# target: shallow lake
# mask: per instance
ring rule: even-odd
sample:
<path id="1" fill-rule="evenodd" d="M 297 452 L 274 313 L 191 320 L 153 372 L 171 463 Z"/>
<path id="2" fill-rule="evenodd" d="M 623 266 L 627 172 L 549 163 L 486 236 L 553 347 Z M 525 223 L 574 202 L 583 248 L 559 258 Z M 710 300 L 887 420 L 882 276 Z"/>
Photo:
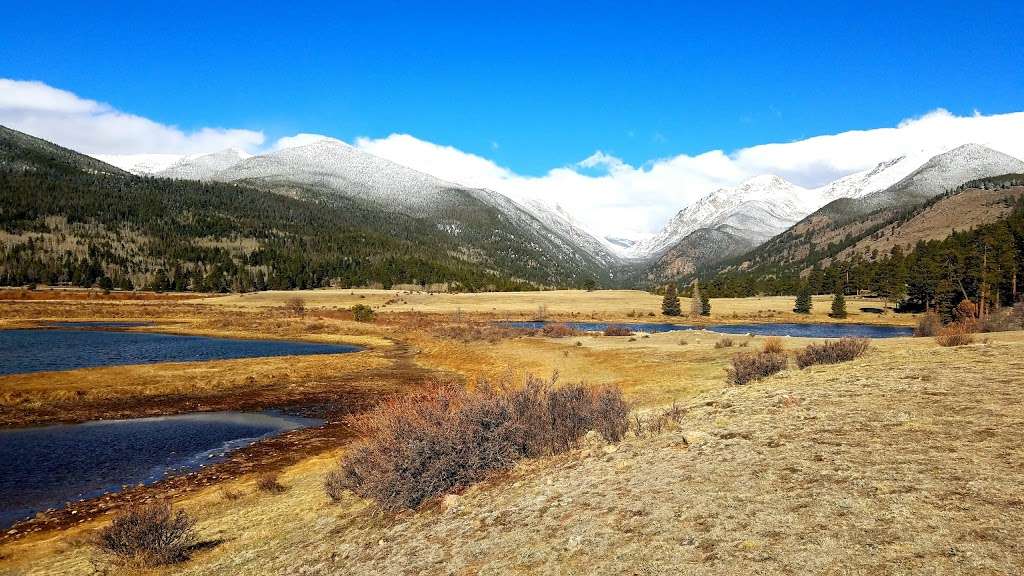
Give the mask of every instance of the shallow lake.
<path id="1" fill-rule="evenodd" d="M 348 353 L 362 350 L 358 346 L 275 340 L 231 339 L 156 333 L 101 330 L 95 328 L 115 328 L 138 325 L 131 323 L 99 323 L 77 324 L 66 323 L 70 328 L 0 330 L 0 375 L 118 365 L 198 361 L 277 356 Z"/>
<path id="2" fill-rule="evenodd" d="M 574 329 L 584 331 L 602 331 L 610 325 L 623 326 L 635 332 L 655 333 L 682 330 L 697 330 L 704 329 L 718 333 L 743 335 L 808 337 L 815 338 L 834 338 L 851 337 L 884 338 L 911 336 L 914 330 L 908 327 L 861 324 L 843 324 L 823 323 L 813 324 L 791 323 L 723 324 L 708 325 L 703 327 L 697 326 L 662 323 L 607 323 L 571 322 L 566 324 Z M 503 325 L 515 328 L 541 329 L 546 322 L 528 321 L 526 322 L 502 322 Z"/>
<path id="3" fill-rule="evenodd" d="M 94 497 L 119 490 L 122 486 L 156 482 L 169 473 L 188 471 L 219 460 L 230 451 L 246 446 L 262 438 L 295 429 L 322 424 L 319 420 L 265 413 L 212 412 L 161 417 L 89 422 L 80 424 L 0 430 L 0 526 L 6 527 L 39 511 L 63 506 L 67 502 Z"/>

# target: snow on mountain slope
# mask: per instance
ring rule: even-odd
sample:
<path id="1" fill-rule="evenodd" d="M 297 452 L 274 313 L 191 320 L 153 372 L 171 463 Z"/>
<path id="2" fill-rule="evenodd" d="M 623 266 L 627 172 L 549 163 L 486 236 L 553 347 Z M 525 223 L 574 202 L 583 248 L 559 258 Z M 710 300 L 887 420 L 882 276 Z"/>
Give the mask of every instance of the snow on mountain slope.
<path id="1" fill-rule="evenodd" d="M 136 175 L 153 175 L 167 169 L 173 165 L 190 157 L 194 157 L 199 155 L 167 154 L 141 154 L 111 155 L 97 154 L 92 156 L 101 161 Z"/>
<path id="2" fill-rule="evenodd" d="M 219 152 L 195 156 L 187 156 L 165 169 L 155 173 L 156 176 L 179 179 L 198 180 L 211 180 L 216 173 L 226 169 L 252 156 L 240 150 L 230 148 Z"/>
<path id="3" fill-rule="evenodd" d="M 981 145 L 972 143 L 963 145 L 943 153 L 936 155 L 891 187 L 863 196 L 859 208 L 863 212 L 896 205 L 910 205 L 918 203 L 957 187 L 971 180 L 1004 174 L 1024 172 L 1024 161 Z"/>
<path id="4" fill-rule="evenodd" d="M 624 251 L 621 246 L 603 242 L 595 235 L 584 228 L 573 219 L 571 215 L 559 205 L 552 206 L 541 200 L 532 198 L 519 201 L 519 205 L 550 229 L 569 241 L 577 247 L 584 250 L 597 260 L 607 265 L 616 263 Z"/>
<path id="5" fill-rule="evenodd" d="M 654 256 L 664 251 L 696 230 L 728 224 L 740 236 L 757 244 L 789 227 L 825 202 L 814 192 L 791 183 L 777 176 L 766 175 L 753 178 L 734 188 L 721 188 L 709 194 L 678 212 L 662 231 L 650 239 L 632 246 L 629 253 L 634 257 L 646 258 Z"/>
<path id="6" fill-rule="evenodd" d="M 818 188 L 813 191 L 822 198 L 823 204 L 841 198 L 859 198 L 869 194 L 883 190 L 895 184 L 925 163 L 934 154 L 922 150 L 914 153 L 905 155 L 879 163 L 875 167 L 843 177 Z"/>
<path id="7" fill-rule="evenodd" d="M 395 209 L 413 216 L 436 215 L 461 199 L 464 188 L 382 158 L 366 153 L 338 140 L 325 139 L 313 143 L 248 158 L 214 174 L 213 179 L 224 181 L 247 181 L 271 184 L 310 186 L 333 191 Z"/>

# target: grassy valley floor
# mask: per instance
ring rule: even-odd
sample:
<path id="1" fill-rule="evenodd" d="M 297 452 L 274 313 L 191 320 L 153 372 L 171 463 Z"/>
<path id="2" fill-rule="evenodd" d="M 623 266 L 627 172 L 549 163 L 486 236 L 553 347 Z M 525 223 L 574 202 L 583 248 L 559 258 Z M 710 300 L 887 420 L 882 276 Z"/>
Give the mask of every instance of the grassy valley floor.
<path id="1" fill-rule="evenodd" d="M 495 309 L 501 295 L 413 295 L 346 292 L 317 303 L 328 290 L 302 294 L 309 310 L 301 317 L 285 312 L 283 297 L 266 294 L 204 299 L 200 302 L 0 302 L 7 327 L 49 319 L 128 319 L 161 321 L 161 329 L 215 335 L 304 338 L 325 341 L 360 341 L 367 352 L 290 361 L 265 359 L 110 368 L 0 378 L 0 405 L 11 423 L 53 405 L 85 415 L 104 414 L 138 394 L 153 394 L 155 410 L 175 411 L 157 397 L 170 388 L 194 402 L 186 410 L 238 405 L 257 407 L 340 389 L 387 395 L 432 378 L 502 378 L 559 373 L 562 381 L 620 384 L 644 422 L 674 401 L 686 409 L 679 423 L 655 432 L 644 425 L 617 446 L 590 439 L 579 451 L 523 463 L 510 472 L 417 512 L 386 518 L 355 498 L 331 505 L 321 485 L 344 449 L 344 437 L 305 444 L 257 445 L 241 465 L 207 473 L 186 491 L 158 485 L 136 493 L 135 501 L 169 496 L 198 520 L 198 532 L 210 545 L 188 562 L 153 574 L 738 574 L 1016 574 L 1024 558 L 1024 455 L 1019 446 L 1024 417 L 1024 332 L 993 334 L 968 347 L 941 348 L 931 339 L 901 338 L 875 341 L 866 356 L 846 364 L 789 370 L 749 386 L 727 386 L 723 371 L 733 353 L 760 346 L 761 338 L 733 337 L 733 347 L 715 347 L 722 336 L 706 332 L 666 333 L 631 338 L 582 335 L 565 338 L 517 337 L 486 332 L 474 337 L 458 337 L 492 313 L 471 313 L 464 297 Z M 93 574 L 98 557 L 87 541 L 110 517 L 102 512 L 0 542 L 0 574 Z M 648 294 L 568 293 L 542 293 L 548 313 L 621 319 L 659 303 Z M 783 321 L 790 298 L 741 302 L 713 301 L 714 320 L 774 313 Z M 380 312 L 374 324 L 354 323 L 341 309 L 359 301 L 375 304 Z M 287 490 L 278 495 L 256 488 L 256 471 L 276 469 Z M 433 310 L 390 310 L 404 297 L 448 299 Z M 514 296 L 504 314 L 528 316 L 541 304 Z M 907 323 L 905 316 L 865 314 L 861 321 Z M 784 338 L 788 350 L 809 341 Z M 815 301 L 818 316 L 829 304 Z"/>

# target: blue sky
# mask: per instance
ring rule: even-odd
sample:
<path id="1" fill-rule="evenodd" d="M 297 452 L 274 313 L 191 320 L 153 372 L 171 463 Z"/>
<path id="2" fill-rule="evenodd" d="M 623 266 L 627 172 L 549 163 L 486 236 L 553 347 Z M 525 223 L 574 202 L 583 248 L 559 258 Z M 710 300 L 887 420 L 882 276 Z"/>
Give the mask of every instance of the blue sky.
<path id="1" fill-rule="evenodd" d="M 635 165 L 670 156 L 796 140 L 815 135 L 888 126 L 942 107 L 957 115 L 1014 112 L 1024 108 L 1023 2 L 972 3 L 790 2 L 783 8 L 761 3 L 729 6 L 722 3 L 497 3 L 383 2 L 343 3 L 330 7 L 295 1 L 264 7 L 239 3 L 3 2 L 4 25 L 0 37 L 0 78 L 38 81 L 186 131 L 208 126 L 262 130 L 269 139 L 301 132 L 324 133 L 347 140 L 401 133 L 486 157 L 520 174 L 535 175 L 580 161 L 599 149 Z"/>

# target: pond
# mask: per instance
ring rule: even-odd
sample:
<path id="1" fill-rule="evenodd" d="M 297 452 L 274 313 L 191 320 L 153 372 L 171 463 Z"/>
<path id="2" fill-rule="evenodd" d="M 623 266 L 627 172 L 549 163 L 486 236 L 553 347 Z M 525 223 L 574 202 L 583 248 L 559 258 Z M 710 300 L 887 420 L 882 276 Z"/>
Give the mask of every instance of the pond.
<path id="1" fill-rule="evenodd" d="M 260 439 L 287 431 L 322 424 L 319 420 L 267 413 L 212 412 L 160 417 L 90 422 L 79 424 L 0 430 L 0 526 L 5 528 L 42 510 L 61 507 L 67 502 L 90 498 L 119 490 L 122 486 L 153 483 L 169 474 L 192 470 L 221 459 L 229 452 L 253 443 Z"/>
<path id="2" fill-rule="evenodd" d="M 276 340 L 231 339 L 158 333 L 103 330 L 95 329 L 121 323 L 91 323 L 73 328 L 0 330 L 0 375 L 118 365 L 146 364 L 164 362 L 183 362 L 278 356 L 351 353 L 361 350 L 359 346 Z"/>
<path id="3" fill-rule="evenodd" d="M 698 326 L 662 323 L 615 323 L 571 322 L 566 324 L 574 329 L 582 331 L 602 331 L 610 325 L 623 326 L 635 332 L 655 333 L 682 330 L 697 330 L 704 329 L 718 333 L 743 335 L 750 334 L 761 336 L 784 336 L 818 338 L 834 338 L 851 337 L 884 338 L 913 336 L 913 329 L 908 327 L 864 324 L 806 323 L 713 324 L 702 327 Z M 541 329 L 546 322 L 534 321 L 520 322 L 510 321 L 501 324 L 514 328 Z"/>

